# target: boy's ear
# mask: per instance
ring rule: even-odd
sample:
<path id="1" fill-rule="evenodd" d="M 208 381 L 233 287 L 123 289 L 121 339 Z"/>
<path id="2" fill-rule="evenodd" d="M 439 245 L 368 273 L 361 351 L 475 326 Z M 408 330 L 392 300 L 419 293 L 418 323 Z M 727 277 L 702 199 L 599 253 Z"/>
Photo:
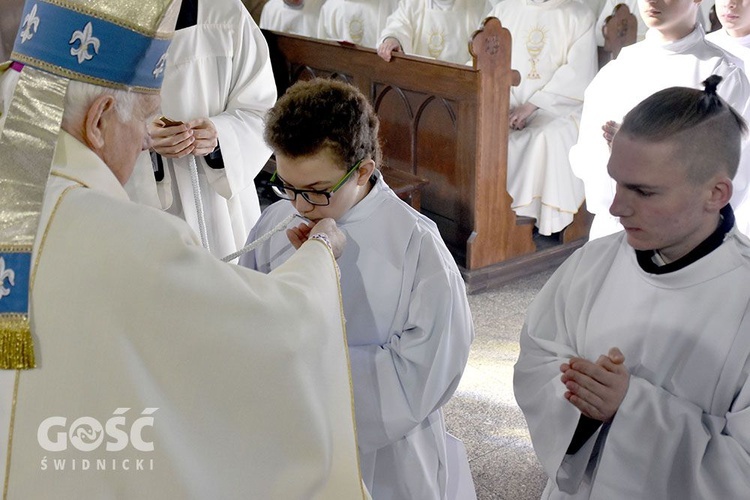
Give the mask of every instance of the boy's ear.
<path id="1" fill-rule="evenodd" d="M 362 162 L 358 168 L 357 175 L 357 184 L 361 186 L 365 185 L 369 180 L 373 173 L 375 168 L 375 163 L 373 159 L 369 159 Z"/>
<path id="2" fill-rule="evenodd" d="M 712 212 L 717 212 L 726 205 L 730 201 L 733 191 L 733 187 L 731 179 L 726 176 L 718 176 L 715 180 L 712 186 L 710 196 L 707 202 L 707 209 Z"/>

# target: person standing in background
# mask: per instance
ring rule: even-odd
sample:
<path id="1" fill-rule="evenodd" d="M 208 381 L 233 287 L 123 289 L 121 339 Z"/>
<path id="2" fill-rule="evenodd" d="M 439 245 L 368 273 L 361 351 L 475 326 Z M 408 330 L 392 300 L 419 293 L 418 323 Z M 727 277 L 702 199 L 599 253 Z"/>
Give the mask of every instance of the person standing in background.
<path id="1" fill-rule="evenodd" d="M 316 37 L 317 33 L 320 10 L 326 0 L 271 0 L 264 5 L 262 12 L 259 25 L 261 29 L 265 29 L 311 37 Z"/>
<path id="2" fill-rule="evenodd" d="M 127 187 L 132 200 L 164 209 L 184 219 L 199 235 L 203 225 L 208 246 L 214 255 L 221 258 L 235 251 L 243 245 L 245 238 L 261 213 L 254 179 L 271 155 L 262 138 L 263 116 L 276 100 L 276 89 L 266 41 L 240 0 L 183 0 L 175 34 L 164 70 L 161 116 L 149 126 L 153 154 L 144 153 L 139 157 L 136 172 Z M 191 168 L 197 170 L 197 190 L 191 177 Z"/>

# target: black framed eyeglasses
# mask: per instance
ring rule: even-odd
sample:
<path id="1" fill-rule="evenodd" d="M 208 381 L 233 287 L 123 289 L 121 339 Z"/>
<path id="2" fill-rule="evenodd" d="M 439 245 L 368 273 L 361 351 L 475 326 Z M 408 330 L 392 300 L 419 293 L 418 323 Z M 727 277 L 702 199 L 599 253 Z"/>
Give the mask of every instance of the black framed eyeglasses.
<path id="1" fill-rule="evenodd" d="M 312 205 L 319 206 L 326 206 L 330 204 L 330 197 L 351 177 L 352 173 L 357 170 L 364 159 L 361 159 L 349 169 L 346 173 L 331 189 L 326 191 L 307 189 L 297 189 L 287 185 L 284 182 L 275 171 L 269 182 L 273 191 L 279 198 L 291 201 L 295 200 L 297 195 L 301 195 L 305 200 Z"/>

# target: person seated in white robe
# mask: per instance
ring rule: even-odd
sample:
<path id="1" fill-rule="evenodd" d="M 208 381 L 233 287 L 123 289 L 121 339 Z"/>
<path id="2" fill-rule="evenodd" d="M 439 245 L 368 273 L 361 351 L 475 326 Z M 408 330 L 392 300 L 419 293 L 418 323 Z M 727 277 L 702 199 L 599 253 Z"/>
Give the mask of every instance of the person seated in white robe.
<path id="1" fill-rule="evenodd" d="M 6 499 L 62 498 L 185 499 L 242 498 L 277 499 L 369 499 L 359 472 L 344 323 L 335 255 L 340 255 L 346 239 L 330 218 L 317 224 L 310 237 L 284 265 L 268 275 L 219 261 L 202 247 L 194 231 L 180 218 L 130 201 L 123 187 L 134 168 L 137 155 L 148 146 L 147 121 L 158 109 L 163 74 L 154 73 L 155 63 L 166 57 L 179 3 L 161 0 L 127 2 L 87 1 L 84 13 L 78 1 L 29 2 L 24 7 L 25 26 L 18 31 L 12 65 L 0 67 L 0 183 L 4 188 L 0 203 L 0 444 L 0 474 Z M 122 72 L 123 59 L 132 63 Z"/>
<path id="2" fill-rule="evenodd" d="M 133 200 L 165 210 L 186 220 L 214 255 L 221 258 L 235 251 L 243 245 L 246 236 L 260 215 L 260 205 L 254 180 L 271 155 L 262 138 L 263 116 L 276 100 L 276 88 L 267 45 L 264 37 L 240 0 L 183 0 L 174 37 L 164 71 L 161 112 L 150 126 L 153 154 L 144 153 L 139 157 L 137 169 L 127 188 Z M 194 181 L 193 173 L 197 174 L 197 187 Z M 160 119 L 163 114 L 169 121 Z"/>
<path id="3" fill-rule="evenodd" d="M 639 7 L 639 0 L 605 0 L 598 15 L 598 19 L 596 25 L 596 31 L 597 45 L 603 47 L 605 42 L 602 30 L 606 22 L 606 18 L 612 14 L 616 6 L 620 4 L 626 5 L 631 13 L 636 17 L 637 23 L 637 32 L 636 41 L 641 41 L 644 39 L 649 26 L 644 20 Z M 699 0 L 699 10 L 697 19 L 706 32 L 710 31 L 711 25 L 711 21 L 709 15 L 711 7 L 714 5 L 713 0 Z"/>
<path id="4" fill-rule="evenodd" d="M 311 37 L 317 37 L 318 25 L 320 10 L 325 0 L 269 0 L 262 8 L 259 27 L 263 29 L 288 33 Z"/>
<path id="5" fill-rule="evenodd" d="M 742 134 L 748 132 L 743 118 L 715 93 L 717 75 L 706 81 L 706 91 L 674 86 L 652 95 L 628 113 L 613 140 L 608 170 L 616 182 L 616 195 L 609 210 L 623 221 L 625 231 L 587 243 L 560 266 L 529 307 L 520 340 L 520 354 L 514 369 L 514 394 L 528 424 L 534 449 L 549 479 L 542 499 L 672 499 L 689 500 L 745 498 L 750 490 L 750 286 L 750 240 L 736 229 L 731 205 L 732 177 L 738 168 Z"/>
<path id="6" fill-rule="evenodd" d="M 321 39 L 347 42 L 369 48 L 377 48 L 380 32 L 384 28 L 387 18 L 396 8 L 399 0 L 326 0 L 321 9 L 318 24 L 317 37 Z"/>
<path id="7" fill-rule="evenodd" d="M 333 217 L 347 236 L 347 250 L 339 260 L 344 311 L 351 364 L 361 469 L 365 483 L 374 499 L 446 499 L 446 491 L 451 465 L 446 450 L 446 431 L 441 408 L 451 398 L 465 368 L 474 331 L 463 279 L 435 224 L 396 196 L 384 181 L 378 169 L 381 159 L 378 135 L 379 120 L 368 100 L 354 87 L 341 82 L 320 79 L 294 84 L 268 114 L 265 136 L 276 156 L 277 170 L 271 179 L 277 193 L 282 199 L 266 209 L 247 241 L 259 238 L 295 212 L 314 222 L 323 217 Z M 264 272 L 272 272 L 294 254 L 294 249 L 311 229 L 303 224 L 273 236 L 261 246 L 241 257 L 240 264 Z"/>
<path id="8" fill-rule="evenodd" d="M 427 57 L 460 64 L 465 64 L 472 60 L 468 49 L 471 37 L 479 27 L 486 14 L 492 7 L 486 0 L 402 0 L 396 10 L 389 17 L 384 28 L 380 34 L 378 45 L 378 54 L 386 61 L 390 61 L 394 52 L 398 52 Z"/>
<path id="9" fill-rule="evenodd" d="M 513 37 L 511 66 L 522 74 L 520 85 L 511 88 L 509 124 L 507 191 L 513 199 L 512 207 L 516 214 L 534 218 L 540 234 L 547 235 L 558 232 L 570 224 L 584 199 L 583 183 L 572 172 L 568 158 L 570 147 L 576 142 L 584 92 L 597 70 L 596 48 L 594 34 L 594 17 L 588 8 L 575 0 L 505 0 L 492 9 L 489 15 L 497 17 Z"/>
<path id="10" fill-rule="evenodd" d="M 750 8 L 744 4 L 742 0 L 724 0 L 716 4 L 716 14 L 722 28 L 706 35 L 706 39 L 715 44 L 739 58 L 744 64 L 746 71 L 750 66 Z"/>
<path id="11" fill-rule="evenodd" d="M 571 148 L 570 159 L 574 174 L 584 181 L 587 210 L 595 215 L 589 235 L 591 240 L 623 229 L 622 225 L 607 212 L 614 195 L 614 183 L 607 173 L 606 166 L 610 151 L 608 140 L 623 116 L 640 101 L 658 90 L 672 86 L 685 86 L 700 88 L 701 82 L 714 73 L 724 78 L 719 90 L 720 95 L 744 116 L 748 116 L 748 102 L 750 98 L 750 84 L 739 59 L 705 40 L 704 30 L 696 21 L 699 5 L 692 0 L 676 0 L 669 9 L 655 10 L 649 0 L 639 0 L 641 14 L 650 28 L 644 40 L 623 48 L 618 57 L 601 68 L 585 91 L 584 102 L 577 143 Z M 750 172 L 750 154 L 743 154 L 739 171 L 734 180 L 733 207 L 737 210 L 747 191 Z M 740 218 L 738 210 L 738 227 L 742 230 L 750 226 L 750 219 Z"/>

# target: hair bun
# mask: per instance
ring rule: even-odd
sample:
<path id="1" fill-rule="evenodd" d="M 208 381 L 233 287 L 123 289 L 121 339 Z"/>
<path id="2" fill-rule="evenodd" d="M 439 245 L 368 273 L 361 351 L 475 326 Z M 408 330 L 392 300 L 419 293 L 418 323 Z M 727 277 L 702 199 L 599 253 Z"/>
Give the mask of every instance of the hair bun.
<path id="1" fill-rule="evenodd" d="M 716 95 L 717 91 L 718 84 L 723 80 L 723 77 L 716 75 L 710 75 L 706 80 L 702 82 L 704 86 L 704 93 L 711 95 Z"/>

